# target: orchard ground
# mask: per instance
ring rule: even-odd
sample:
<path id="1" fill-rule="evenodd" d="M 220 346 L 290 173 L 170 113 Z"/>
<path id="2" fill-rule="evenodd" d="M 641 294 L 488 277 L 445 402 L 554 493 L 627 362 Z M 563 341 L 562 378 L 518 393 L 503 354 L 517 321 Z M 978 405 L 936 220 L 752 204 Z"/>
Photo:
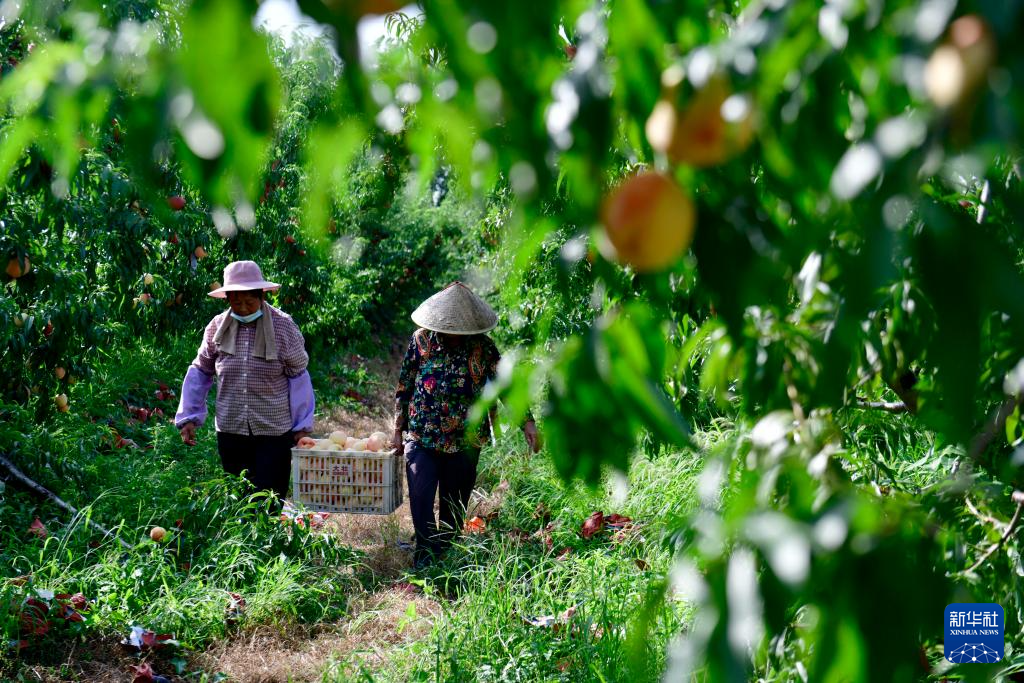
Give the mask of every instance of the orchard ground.
<path id="1" fill-rule="evenodd" d="M 410 571 L 411 555 L 397 544 L 413 535 L 407 503 L 389 516 L 335 515 L 313 534 L 275 523 L 220 475 L 211 429 L 202 429 L 198 447 L 182 447 L 168 417 L 140 422 L 131 416 L 132 397 L 144 395 L 152 382 L 174 386 L 174 375 L 187 365 L 193 340 L 182 339 L 163 349 L 141 348 L 93 382 L 72 387 L 70 412 L 59 417 L 49 434 L 37 432 L 18 448 L 41 455 L 54 466 L 29 471 L 43 483 L 111 528 L 130 543 L 129 551 L 96 537 L 78 521 L 8 485 L 5 504 L 18 521 L 4 529 L 4 560 L 29 582 L 3 582 L 6 632 L 27 641 L 21 651 L 7 650 L 2 663 L 4 675 L 28 680 L 131 681 L 141 659 L 172 680 L 297 681 L 495 679 L 512 670 L 522 680 L 658 680 L 669 638 L 680 630 L 688 610 L 680 600 L 651 599 L 663 592 L 671 551 L 661 541 L 667 522 L 693 503 L 692 488 L 701 457 L 694 452 L 636 461 L 628 493 L 619 482 L 615 492 L 563 484 L 544 453 L 528 459 L 521 434 L 511 430 L 484 452 L 469 515 L 488 519 L 483 533 L 468 535 L 437 565 L 423 574 Z M 320 401 L 318 435 L 340 427 L 354 434 L 387 428 L 391 413 L 391 392 L 405 342 L 395 342 L 390 358 L 375 360 L 346 354 L 314 370 Z M 84 623 L 54 626 L 38 637 L 25 633 L 15 606 L 32 590 L 83 593 L 91 602 Z M 69 490 L 58 475 L 71 453 L 97 444 L 89 492 Z M 140 655 L 118 644 L 135 625 L 174 636 L 181 646 Z M 630 516 L 633 521 L 583 538 L 583 523 L 597 510 Z M 657 625 L 645 643 L 627 645 L 627 627 L 654 603 Z M 50 538 L 41 540 L 26 531 L 36 515 L 44 522 Z M 149 528 L 166 526 L 170 538 L 160 545 L 148 539 Z M 108 444 L 111 429 L 139 446 L 118 448 Z M 232 592 L 246 600 L 243 611 L 224 610 Z M 257 545 L 281 551 L 259 555 Z"/>

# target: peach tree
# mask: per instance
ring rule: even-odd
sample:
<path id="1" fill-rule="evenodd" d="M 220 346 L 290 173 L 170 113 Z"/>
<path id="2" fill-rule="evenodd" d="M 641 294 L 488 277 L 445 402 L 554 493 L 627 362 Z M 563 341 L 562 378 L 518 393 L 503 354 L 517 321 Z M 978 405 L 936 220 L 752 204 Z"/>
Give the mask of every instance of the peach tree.
<path id="1" fill-rule="evenodd" d="M 356 29 L 364 14 L 397 9 L 390 4 L 304 0 L 300 8 L 328 28 L 342 65 L 319 110 L 288 143 L 284 167 L 274 166 L 280 79 L 243 2 L 196 2 L 159 22 L 110 21 L 107 33 L 70 17 L 32 16 L 33 27 L 65 22 L 0 84 L 5 129 L 0 171 L 10 198 L 14 168 L 38 168 L 46 183 L 19 215 L 30 221 L 46 203 L 67 203 L 76 177 L 115 119 L 128 133 L 124 161 L 148 208 L 167 220 L 168 159 L 216 224 L 240 226 L 261 213 L 259 200 L 293 172 L 302 190 L 270 223 L 297 217 L 309 241 L 325 240 L 341 215 L 366 219 L 369 240 L 387 235 L 387 185 L 377 194 L 338 196 L 369 163 L 402 168 L 421 192 L 449 173 L 455 191 L 490 201 L 479 234 L 495 246 L 490 281 L 505 303 L 509 339 L 526 341 L 519 364 L 501 375 L 495 387 L 515 416 L 539 402 L 552 457 L 563 475 L 598 483 L 606 466 L 625 469 L 640 440 L 651 450 L 690 447 L 714 419 L 726 419 L 741 429 L 708 449 L 697 512 L 681 516 L 667 541 L 679 551 L 679 569 L 652 602 L 681 592 L 698 607 L 695 624 L 670 652 L 670 678 L 702 670 L 708 679 L 913 680 L 943 670 L 936 651 L 941 608 L 954 597 L 1005 601 L 1008 633 L 1020 631 L 1024 601 L 1006 578 L 1022 572 L 1014 534 L 1021 505 L 1019 465 L 1022 329 L 1020 122 L 1024 57 L 1014 40 L 1022 3 L 748 1 L 704 3 L 691 0 L 519 3 L 424 0 L 420 17 L 390 16 L 394 36 L 375 63 L 362 63 Z M 891 467 L 882 447 L 857 441 L 858 415 L 882 410 L 929 441 L 925 479 L 911 484 Z M 627 637 L 642 659 L 649 611 L 641 610 Z M 1020 637 L 1013 637 L 1008 673 L 1021 668 Z M 8 240 L 12 258 L 26 248 Z"/>

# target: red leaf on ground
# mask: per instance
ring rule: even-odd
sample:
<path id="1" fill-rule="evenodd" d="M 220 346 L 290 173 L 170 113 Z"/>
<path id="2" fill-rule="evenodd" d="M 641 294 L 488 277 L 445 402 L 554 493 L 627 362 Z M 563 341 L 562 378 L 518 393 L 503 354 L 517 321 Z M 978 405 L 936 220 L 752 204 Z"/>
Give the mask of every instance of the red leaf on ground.
<path id="1" fill-rule="evenodd" d="M 49 626 L 47 618 L 49 611 L 49 605 L 46 603 L 31 597 L 24 602 L 19 618 L 22 630 L 31 635 L 40 636 L 44 635 L 48 632 Z"/>
<path id="2" fill-rule="evenodd" d="M 589 539 L 604 529 L 604 517 L 602 511 L 595 511 L 583 524 L 581 530 L 581 534 L 584 539 Z"/>
<path id="3" fill-rule="evenodd" d="M 45 538 L 49 535 L 47 529 L 37 516 L 29 526 L 27 532 L 40 538 Z"/>
<path id="4" fill-rule="evenodd" d="M 617 514 L 613 514 L 605 518 L 605 522 L 607 526 L 611 527 L 615 527 L 624 525 L 632 521 L 631 518 Z"/>
<path id="5" fill-rule="evenodd" d="M 138 665 L 129 667 L 133 674 L 132 683 L 153 683 L 154 679 L 154 673 L 151 666 L 148 662 L 143 662 Z"/>
<path id="6" fill-rule="evenodd" d="M 88 599 L 81 593 L 76 593 L 70 597 L 70 601 L 73 607 L 79 610 L 84 610 L 88 609 L 89 605 Z"/>
<path id="7" fill-rule="evenodd" d="M 573 548 L 567 547 L 560 552 L 556 557 L 556 561 L 562 561 L 566 560 L 571 553 Z"/>
<path id="8" fill-rule="evenodd" d="M 154 648 L 160 648 L 172 646 L 176 646 L 179 644 L 177 640 L 175 640 L 172 634 L 157 634 L 155 638 Z"/>
<path id="9" fill-rule="evenodd" d="M 415 594 L 421 592 L 421 588 L 414 584 L 407 582 L 396 582 L 393 586 L 394 589 L 400 592 L 408 594 Z"/>
<path id="10" fill-rule="evenodd" d="M 571 667 L 571 661 L 567 659 L 563 659 L 556 662 L 555 667 L 559 672 L 564 672 L 568 671 Z"/>
<path id="11" fill-rule="evenodd" d="M 65 620 L 71 622 L 82 622 L 86 619 L 82 614 L 69 605 L 63 605 L 60 616 Z"/>
<path id="12" fill-rule="evenodd" d="M 485 520 L 478 516 L 474 516 L 473 518 L 465 522 L 464 528 L 466 533 L 473 534 L 483 534 L 486 530 L 486 524 Z"/>

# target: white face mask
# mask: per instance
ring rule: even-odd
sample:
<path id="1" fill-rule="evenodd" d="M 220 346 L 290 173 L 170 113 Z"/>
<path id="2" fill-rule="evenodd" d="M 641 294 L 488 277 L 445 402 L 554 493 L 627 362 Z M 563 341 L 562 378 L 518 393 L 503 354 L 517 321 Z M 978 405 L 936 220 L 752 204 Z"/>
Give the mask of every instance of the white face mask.
<path id="1" fill-rule="evenodd" d="M 231 317 L 238 321 L 242 323 L 247 323 L 252 322 L 260 318 L 263 314 L 262 308 L 254 313 L 247 316 L 240 316 L 233 312 L 230 313 Z"/>

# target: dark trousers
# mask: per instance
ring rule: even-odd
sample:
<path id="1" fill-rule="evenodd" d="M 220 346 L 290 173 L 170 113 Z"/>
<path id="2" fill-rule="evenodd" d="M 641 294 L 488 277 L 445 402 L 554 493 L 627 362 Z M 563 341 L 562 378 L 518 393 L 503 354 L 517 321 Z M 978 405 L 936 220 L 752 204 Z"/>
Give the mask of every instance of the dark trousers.
<path id="1" fill-rule="evenodd" d="M 451 544 L 454 537 L 462 528 L 464 516 L 476 478 L 479 450 L 465 450 L 455 453 L 446 453 L 423 447 L 417 442 L 407 442 L 405 450 L 410 509 L 416 536 L 415 558 L 417 562 L 425 561 L 445 551 Z M 440 491 L 440 523 L 434 518 L 434 500 Z"/>
<path id="2" fill-rule="evenodd" d="M 290 493 L 288 487 L 291 471 L 291 448 L 294 444 L 292 432 L 277 436 L 243 435 L 221 432 L 217 432 L 218 449 L 223 468 L 229 474 L 240 475 L 243 470 L 247 471 L 246 479 L 257 489 L 274 491 L 280 499 L 284 499 Z"/>

